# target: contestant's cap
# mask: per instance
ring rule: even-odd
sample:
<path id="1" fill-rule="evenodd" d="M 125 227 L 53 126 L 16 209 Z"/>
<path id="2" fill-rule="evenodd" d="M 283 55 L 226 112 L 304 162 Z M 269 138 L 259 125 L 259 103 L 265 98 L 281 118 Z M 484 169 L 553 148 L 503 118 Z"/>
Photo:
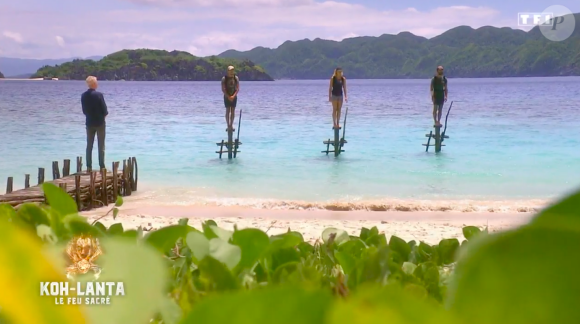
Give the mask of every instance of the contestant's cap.
<path id="1" fill-rule="evenodd" d="M 234 70 L 234 66 L 230 66 L 232 65 L 228 66 L 227 70 L 230 71 L 230 70 Z"/>

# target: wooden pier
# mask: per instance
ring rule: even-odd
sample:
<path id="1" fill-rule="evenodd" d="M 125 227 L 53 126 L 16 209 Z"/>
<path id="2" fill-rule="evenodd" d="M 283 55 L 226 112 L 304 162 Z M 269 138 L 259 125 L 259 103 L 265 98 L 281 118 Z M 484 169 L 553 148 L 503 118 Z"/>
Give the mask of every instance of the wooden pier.
<path id="1" fill-rule="evenodd" d="M 76 173 L 70 174 L 70 160 L 66 159 L 63 161 L 62 176 L 58 161 L 52 161 L 52 183 L 67 191 L 76 202 L 79 211 L 83 211 L 114 204 L 118 196 L 129 196 L 137 190 L 138 176 L 138 169 L 136 157 L 131 157 L 121 162 L 112 162 L 111 170 L 90 171 L 82 171 L 82 157 L 77 157 Z M 45 181 L 45 168 L 38 168 L 38 181 L 36 186 L 30 186 L 30 174 L 25 174 L 24 189 L 13 191 L 13 177 L 8 177 L 5 195 L 0 195 L 0 204 L 6 203 L 16 208 L 25 203 L 36 203 L 41 204 L 46 202 L 41 186 Z"/>

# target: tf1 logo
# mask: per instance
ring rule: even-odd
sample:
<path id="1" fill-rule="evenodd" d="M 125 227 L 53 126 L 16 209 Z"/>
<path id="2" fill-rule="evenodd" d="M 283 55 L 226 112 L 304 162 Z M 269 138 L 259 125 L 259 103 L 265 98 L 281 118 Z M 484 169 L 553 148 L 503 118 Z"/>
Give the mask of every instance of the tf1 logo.
<path id="1" fill-rule="evenodd" d="M 548 12 L 523 12 L 518 14 L 518 26 L 531 26 L 529 27 L 537 26 L 541 26 L 546 27 L 551 26 L 552 30 L 556 30 L 557 25 L 564 23 L 564 17 L 555 17 L 554 13 Z"/>

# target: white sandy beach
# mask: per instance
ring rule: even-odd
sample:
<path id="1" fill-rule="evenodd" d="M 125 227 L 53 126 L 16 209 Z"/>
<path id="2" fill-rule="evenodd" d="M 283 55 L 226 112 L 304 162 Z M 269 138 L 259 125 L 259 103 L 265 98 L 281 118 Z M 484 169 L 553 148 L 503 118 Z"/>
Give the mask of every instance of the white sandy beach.
<path id="1" fill-rule="evenodd" d="M 131 202 L 130 197 L 120 209 L 117 219 L 113 220 L 112 214 L 100 220 L 107 227 L 115 223 L 122 223 L 125 229 L 135 229 L 141 226 L 146 232 L 177 223 L 180 218 L 189 217 L 189 225 L 201 229 L 201 222 L 212 218 L 221 228 L 232 229 L 235 223 L 239 229 L 251 227 L 262 229 L 271 235 L 285 232 L 290 228 L 303 234 L 306 241 L 315 242 L 325 228 L 332 227 L 342 229 L 353 235 L 358 235 L 361 227 L 370 228 L 374 226 L 387 235 L 387 239 L 392 235 L 396 235 L 406 240 L 414 240 L 434 244 L 445 238 L 456 238 L 463 239 L 462 227 L 470 225 L 484 227 L 488 226 L 490 232 L 516 227 L 527 222 L 535 214 L 529 213 L 500 213 L 484 212 L 480 213 L 442 212 L 409 212 L 335 211 L 272 210 L 237 207 L 216 207 L 147 205 L 137 202 Z M 92 221 L 106 213 L 112 206 L 82 213 Z"/>

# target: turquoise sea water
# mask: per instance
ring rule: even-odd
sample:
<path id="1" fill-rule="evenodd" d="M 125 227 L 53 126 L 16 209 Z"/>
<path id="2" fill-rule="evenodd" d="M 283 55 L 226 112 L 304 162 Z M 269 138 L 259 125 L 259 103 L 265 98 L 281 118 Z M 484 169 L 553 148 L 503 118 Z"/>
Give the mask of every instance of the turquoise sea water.
<path id="1" fill-rule="evenodd" d="M 226 138 L 223 101 L 219 82 L 99 82 L 110 110 L 107 122 L 107 165 L 132 155 L 138 158 L 140 183 L 139 198 L 148 203 L 242 205 L 269 208 L 335 208 L 408 209 L 507 210 L 532 208 L 580 186 L 580 77 L 561 78 L 449 79 L 449 101 L 455 101 L 449 118 L 446 145 L 440 154 L 424 151 L 425 136 L 432 128 L 429 80 L 349 80 L 348 114 L 345 152 L 338 158 L 322 154 L 324 140 L 332 137 L 331 106 L 327 101 L 328 81 L 242 82 L 237 107 L 243 111 L 240 139 L 243 143 L 237 160 L 217 159 L 215 143 Z M 86 89 L 83 81 L 0 81 L 0 180 L 14 175 L 16 188 L 23 187 L 25 173 L 31 173 L 34 184 L 38 167 L 50 168 L 52 161 L 84 155 L 85 141 L 84 119 L 80 106 L 80 94 Z M 96 141 L 93 160 L 97 161 Z"/>

